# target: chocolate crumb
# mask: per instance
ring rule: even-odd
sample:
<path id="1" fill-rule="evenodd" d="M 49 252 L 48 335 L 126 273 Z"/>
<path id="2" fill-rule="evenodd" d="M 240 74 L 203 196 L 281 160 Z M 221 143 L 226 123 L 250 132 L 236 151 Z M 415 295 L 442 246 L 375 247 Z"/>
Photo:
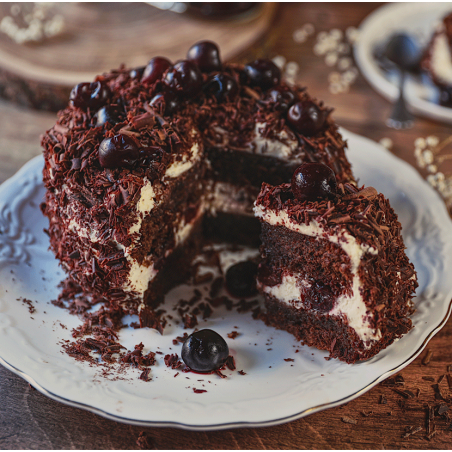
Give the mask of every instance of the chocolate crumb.
<path id="1" fill-rule="evenodd" d="M 195 328 L 198 324 L 197 318 L 196 315 L 191 315 L 187 313 L 186 313 L 183 318 L 184 328 L 188 328 L 190 329 Z"/>
<path id="2" fill-rule="evenodd" d="M 141 374 L 140 373 L 139 379 L 143 380 L 144 381 L 150 381 L 149 374 L 150 374 L 150 370 L 149 368 L 145 368 Z"/>
<path id="3" fill-rule="evenodd" d="M 192 388 L 194 393 L 200 394 L 198 393 L 203 393 L 207 392 L 207 390 L 201 389 Z"/>
<path id="4" fill-rule="evenodd" d="M 434 380 L 434 378 L 429 376 L 423 376 L 422 378 L 423 380 L 433 382 Z"/>
<path id="5" fill-rule="evenodd" d="M 373 415 L 373 411 L 367 411 L 369 412 L 361 411 L 361 414 L 365 417 L 369 417 L 372 413 Z"/>
<path id="6" fill-rule="evenodd" d="M 226 360 L 225 365 L 226 365 L 228 369 L 232 371 L 236 369 L 235 360 L 233 356 L 231 355 L 230 354 Z"/>
<path id="7" fill-rule="evenodd" d="M 228 338 L 235 339 L 238 335 L 239 337 L 239 333 L 236 331 L 232 331 L 232 332 L 227 334 Z"/>
<path id="8" fill-rule="evenodd" d="M 447 374 L 447 380 L 449 389 L 452 389 L 452 376 L 451 374 Z"/>
<path id="9" fill-rule="evenodd" d="M 176 377 L 181 373 L 178 372 L 173 376 Z"/>
<path id="10" fill-rule="evenodd" d="M 426 356 L 423 358 L 422 363 L 424 365 L 428 365 L 430 362 L 433 355 L 433 351 L 429 349 L 427 352 Z"/>
<path id="11" fill-rule="evenodd" d="M 289 362 L 294 362 L 294 359 L 290 358 L 286 358 L 285 360 L 284 358 L 284 361 Z"/>
<path id="12" fill-rule="evenodd" d="M 156 446 L 153 438 L 143 431 L 141 432 L 140 432 L 136 442 L 137 445 L 140 450 L 145 450 L 156 449 Z"/>
<path id="13" fill-rule="evenodd" d="M 387 400 L 385 396 L 383 395 L 380 396 L 379 404 L 387 404 Z"/>
<path id="14" fill-rule="evenodd" d="M 341 417 L 342 422 L 350 424 L 357 424 L 357 421 L 354 419 L 346 416 L 342 416 L 344 417 Z"/>
<path id="15" fill-rule="evenodd" d="M 165 365 L 173 369 L 178 369 L 182 367 L 184 365 L 183 364 L 179 359 L 178 355 L 176 354 L 166 354 L 164 358 Z"/>
<path id="16" fill-rule="evenodd" d="M 407 431 L 403 436 L 402 434 L 402 438 L 407 438 L 422 430 L 422 427 L 415 427 L 411 426 L 409 431 Z"/>
<path id="17" fill-rule="evenodd" d="M 237 372 L 241 375 L 246 375 L 246 373 L 242 370 L 241 370 Z"/>

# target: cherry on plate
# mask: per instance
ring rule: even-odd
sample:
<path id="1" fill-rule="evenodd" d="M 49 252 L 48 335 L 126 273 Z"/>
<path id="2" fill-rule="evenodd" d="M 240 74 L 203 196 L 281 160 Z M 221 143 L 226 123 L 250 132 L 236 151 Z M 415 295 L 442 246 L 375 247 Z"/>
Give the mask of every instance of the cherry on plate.
<path id="1" fill-rule="evenodd" d="M 199 372 L 210 372 L 219 368 L 224 364 L 229 355 L 229 349 L 227 343 L 219 334 L 212 330 L 208 329 L 204 329 L 195 332 L 190 335 L 183 344 L 181 354 L 183 361 L 191 370 Z"/>

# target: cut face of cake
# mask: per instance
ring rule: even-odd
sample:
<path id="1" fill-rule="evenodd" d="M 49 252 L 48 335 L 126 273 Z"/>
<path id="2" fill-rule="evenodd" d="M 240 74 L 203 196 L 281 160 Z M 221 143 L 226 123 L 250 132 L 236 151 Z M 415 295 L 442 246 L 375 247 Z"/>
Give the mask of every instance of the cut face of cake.
<path id="1" fill-rule="evenodd" d="M 47 191 L 43 211 L 49 219 L 50 246 L 68 274 L 87 294 L 95 294 L 134 313 L 152 305 L 166 289 L 186 277 L 189 261 L 198 250 L 205 236 L 251 243 L 258 242 L 259 224 L 253 214 L 253 204 L 263 181 L 276 185 L 289 180 L 295 168 L 303 161 L 318 161 L 331 165 L 341 183 L 354 179 L 344 151 L 346 146 L 327 108 L 309 96 L 304 88 L 289 86 L 281 80 L 280 70 L 269 60 L 258 60 L 245 65 L 222 64 L 216 44 L 205 41 L 192 46 L 185 59 L 174 64 L 161 57 L 153 58 L 146 67 L 130 70 L 123 67 L 100 76 L 92 83 L 82 83 L 73 88 L 67 108 L 59 112 L 57 122 L 42 138 L 45 163 L 43 178 Z"/>
<path id="2" fill-rule="evenodd" d="M 291 184 L 283 184 L 275 187 L 264 183 L 255 204 L 254 213 L 262 222 L 261 245 L 262 260 L 258 275 L 258 286 L 266 299 L 266 322 L 278 328 L 286 330 L 308 345 L 329 351 L 330 356 L 350 363 L 371 357 L 412 328 L 412 323 L 408 316 L 413 311 L 412 298 L 417 285 L 416 274 L 406 255 L 399 222 L 387 199 L 371 187 L 359 189 L 350 184 L 339 184 L 338 190 L 327 178 L 313 188 L 302 184 L 294 178 Z"/>
<path id="3" fill-rule="evenodd" d="M 440 104 L 445 106 L 452 107 L 452 18 L 452 13 L 443 18 L 442 22 L 438 25 L 425 53 L 420 66 L 429 74 L 432 80 L 440 89 Z"/>

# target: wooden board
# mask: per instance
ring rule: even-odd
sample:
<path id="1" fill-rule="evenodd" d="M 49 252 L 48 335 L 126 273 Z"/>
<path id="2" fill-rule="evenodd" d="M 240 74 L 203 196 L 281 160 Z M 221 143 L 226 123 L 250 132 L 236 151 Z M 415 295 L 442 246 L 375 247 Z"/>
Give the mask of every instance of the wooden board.
<path id="1" fill-rule="evenodd" d="M 144 66 L 153 56 L 162 55 L 172 60 L 183 59 L 190 45 L 199 40 L 208 39 L 216 42 L 220 45 L 222 60 L 229 60 L 251 45 L 270 27 L 276 8 L 276 3 L 264 3 L 258 8 L 232 19 L 224 20 L 207 20 L 156 8 L 145 3 L 55 3 L 50 13 L 63 15 L 65 25 L 64 33 L 40 43 L 18 44 L 5 34 L 0 32 L 0 94 L 7 98 L 35 108 L 55 110 L 66 104 L 69 90 L 77 83 L 92 80 L 96 75 L 117 67 L 123 63 L 129 67 Z M 9 16 L 12 3 L 0 3 L 0 17 Z"/>

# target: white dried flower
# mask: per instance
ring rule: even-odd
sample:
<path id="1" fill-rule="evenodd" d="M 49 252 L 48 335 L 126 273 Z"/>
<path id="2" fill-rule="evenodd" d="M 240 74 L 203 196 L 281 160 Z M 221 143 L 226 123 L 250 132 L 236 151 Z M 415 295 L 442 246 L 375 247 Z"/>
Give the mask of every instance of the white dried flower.
<path id="1" fill-rule="evenodd" d="M 334 66 L 338 60 L 338 54 L 335 52 L 331 52 L 327 54 L 325 58 L 325 64 L 330 67 Z"/>
<path id="2" fill-rule="evenodd" d="M 300 28 L 300 29 L 295 30 L 292 36 L 294 41 L 297 43 L 303 43 L 307 40 L 308 36 L 308 34 L 304 28 Z"/>
<path id="3" fill-rule="evenodd" d="M 326 52 L 326 47 L 323 45 L 318 43 L 314 46 L 313 51 L 316 56 L 321 56 L 325 54 Z"/>
<path id="4" fill-rule="evenodd" d="M 390 149 L 393 147 L 393 142 L 390 138 L 386 137 L 380 139 L 379 143 L 384 147 L 389 150 Z"/>
<path id="5" fill-rule="evenodd" d="M 434 187 L 436 187 L 436 177 L 435 179 L 434 175 L 428 175 L 427 178 L 426 177 L 428 183 Z"/>
<path id="6" fill-rule="evenodd" d="M 440 181 L 445 181 L 445 177 L 444 173 L 440 172 L 439 171 L 436 175 L 437 180 Z"/>
<path id="7" fill-rule="evenodd" d="M 359 40 L 359 30 L 354 27 L 351 26 L 346 29 L 346 36 L 348 41 L 353 44 Z"/>
<path id="8" fill-rule="evenodd" d="M 439 140 L 438 137 L 434 136 L 429 136 L 426 138 L 426 142 L 429 147 L 434 147 L 438 145 L 439 144 Z"/>
<path id="9" fill-rule="evenodd" d="M 272 59 L 273 63 L 277 66 L 282 70 L 286 62 L 286 58 L 284 56 L 280 55 L 276 56 Z"/>
<path id="10" fill-rule="evenodd" d="M 337 41 L 341 40 L 343 36 L 343 34 L 342 30 L 338 29 L 332 29 L 329 34 L 330 36 L 331 37 Z"/>
<path id="11" fill-rule="evenodd" d="M 348 69 L 352 66 L 352 62 L 351 58 L 347 58 L 345 57 L 338 60 L 338 69 L 341 69 L 339 70 L 344 71 Z"/>
<path id="12" fill-rule="evenodd" d="M 311 23 L 306 23 L 303 27 L 303 28 L 308 35 L 310 35 L 314 34 L 315 30 L 315 28 L 313 24 Z"/>
<path id="13" fill-rule="evenodd" d="M 425 150 L 423 153 L 423 158 L 426 164 L 432 164 L 434 160 L 434 156 L 431 150 Z"/>
<path id="14" fill-rule="evenodd" d="M 333 71 L 328 76 L 328 81 L 331 83 L 338 83 L 341 79 L 341 75 L 339 72 Z"/>
<path id="15" fill-rule="evenodd" d="M 329 85 L 329 91 L 333 94 L 338 94 L 340 92 L 340 88 L 338 83 L 333 83 Z"/>
<path id="16" fill-rule="evenodd" d="M 431 164 L 427 166 L 427 170 L 431 173 L 436 173 L 438 170 L 437 166 L 433 164 Z"/>
<path id="17" fill-rule="evenodd" d="M 298 63 L 291 61 L 287 63 L 285 68 L 286 74 L 291 75 L 296 75 L 299 71 L 299 67 Z"/>
<path id="18" fill-rule="evenodd" d="M 10 13 L 14 16 L 16 16 L 20 14 L 21 10 L 21 8 L 19 4 L 15 3 L 11 5 L 10 9 Z"/>
<path id="19" fill-rule="evenodd" d="M 338 52 L 344 54 L 349 54 L 350 52 L 350 48 L 349 44 L 343 42 L 338 45 Z"/>
<path id="20" fill-rule="evenodd" d="M 415 147 L 418 148 L 425 149 L 426 147 L 426 142 L 424 138 L 420 137 L 416 139 L 414 143 Z"/>

